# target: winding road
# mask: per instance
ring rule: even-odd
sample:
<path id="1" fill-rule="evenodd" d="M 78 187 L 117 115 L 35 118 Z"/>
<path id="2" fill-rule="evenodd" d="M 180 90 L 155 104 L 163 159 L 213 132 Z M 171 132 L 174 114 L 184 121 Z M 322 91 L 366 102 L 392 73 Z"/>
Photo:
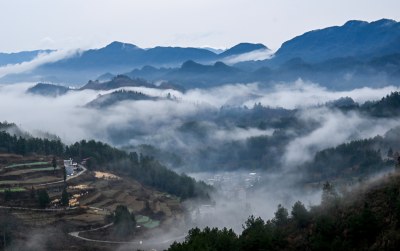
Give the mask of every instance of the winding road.
<path id="1" fill-rule="evenodd" d="M 69 181 L 70 180 L 78 177 L 87 171 L 87 169 L 82 165 L 78 165 L 81 169 L 82 167 L 82 171 L 81 171 L 75 175 L 68 176 L 66 179 L 66 181 Z M 46 183 L 38 184 L 34 186 L 43 186 L 56 184 L 64 182 L 64 180 L 59 180 L 61 181 L 58 181 Z"/>
<path id="2" fill-rule="evenodd" d="M 79 208 L 77 207 L 72 207 L 52 209 L 53 208 L 44 209 L 32 208 L 16 207 L 0 206 L 0 209 L 4 209 L 19 210 L 29 211 L 46 212 L 53 212 L 69 210 L 74 210 Z"/>
<path id="3" fill-rule="evenodd" d="M 112 241 L 102 240 L 92 239 L 80 236 L 79 234 L 81 233 L 95 231 L 107 228 L 113 225 L 113 223 L 111 223 L 104 226 L 98 228 L 87 230 L 82 231 L 78 231 L 67 233 L 71 236 L 85 241 L 98 243 L 117 244 L 134 244 L 142 246 L 147 244 L 146 241 L 139 240 L 137 241 Z M 153 242 L 150 244 L 155 245 L 161 245 L 171 243 L 175 241 L 184 239 L 187 235 L 183 235 L 175 237 L 166 240 L 160 241 L 156 242 L 158 243 Z"/>

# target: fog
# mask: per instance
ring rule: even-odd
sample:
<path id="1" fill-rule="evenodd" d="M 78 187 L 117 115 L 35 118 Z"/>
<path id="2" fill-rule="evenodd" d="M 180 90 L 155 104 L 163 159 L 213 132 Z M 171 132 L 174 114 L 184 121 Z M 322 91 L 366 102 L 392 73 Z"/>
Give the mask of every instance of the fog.
<path id="1" fill-rule="evenodd" d="M 159 143 L 166 138 L 178 140 L 174 135 L 170 135 L 178 126 L 187 121 L 197 120 L 212 127 L 212 136 L 215 140 L 236 139 L 244 139 L 251 136 L 268 135 L 272 133 L 273 128 L 263 131 L 253 128 L 245 129 L 234 126 L 228 129 L 215 124 L 211 116 L 223 106 L 236 107 L 246 106 L 251 108 L 256 103 L 271 107 L 280 107 L 288 109 L 304 108 L 299 117 L 303 120 L 315 120 L 321 122 L 322 126 L 307 136 L 293 141 L 293 144 L 313 144 L 314 138 L 324 140 L 326 136 L 333 132 L 338 134 L 344 122 L 346 127 L 332 144 L 336 144 L 352 138 L 359 138 L 376 135 L 392 127 L 392 122 L 383 120 L 373 121 L 369 124 L 364 124 L 371 119 L 363 117 L 356 113 L 347 114 L 322 108 L 313 107 L 343 97 L 351 97 L 357 102 L 362 103 L 368 100 L 377 100 L 393 91 L 398 91 L 397 87 L 391 86 L 379 89 L 365 88 L 348 91 L 330 91 L 313 83 L 305 83 L 300 80 L 293 83 L 278 84 L 270 88 L 265 88 L 256 83 L 248 84 L 234 84 L 205 90 L 201 89 L 190 90 L 185 93 L 172 90 L 161 90 L 141 87 L 124 89 L 137 91 L 161 99 L 154 101 L 127 101 L 102 109 L 90 109 L 83 106 L 101 94 L 103 95 L 113 91 L 73 91 L 57 98 L 31 95 L 26 93 L 27 89 L 35 84 L 28 83 L 0 86 L 0 111 L 1 119 L 13 122 L 30 132 L 37 130 L 46 131 L 60 136 L 63 141 L 70 143 L 82 139 L 95 139 L 115 143 L 107 133 L 110 128 L 124 129 L 133 127 L 138 134 L 132 134 L 130 140 L 136 143 Z M 169 93 L 176 99 L 172 100 L 165 99 Z"/>
<path id="2" fill-rule="evenodd" d="M 320 189 L 299 189 L 297 182 L 302 174 L 295 171 L 297 166 L 311 159 L 317 151 L 356 139 L 362 139 L 380 135 L 399 124 L 398 119 L 386 119 L 372 118 L 361 114 L 356 111 L 346 112 L 322 106 L 327 102 L 336 100 L 342 97 L 349 97 L 361 104 L 366 101 L 378 100 L 399 88 L 391 86 L 377 89 L 364 88 L 347 91 L 332 91 L 315 84 L 299 80 L 291 83 L 277 83 L 271 87 L 266 87 L 256 83 L 227 85 L 208 89 L 193 89 L 184 93 L 174 90 L 164 90 L 139 87 L 119 88 L 143 93 L 158 99 L 152 100 L 125 101 L 99 109 L 89 108 L 84 105 L 100 96 L 116 91 L 73 90 L 64 95 L 56 97 L 47 97 L 29 94 L 25 91 L 35 83 L 25 83 L 0 86 L 0 120 L 16 123 L 20 127 L 33 135 L 39 130 L 57 135 L 67 144 L 84 139 L 94 139 L 104 141 L 117 146 L 133 149 L 142 144 L 149 144 L 162 151 L 176 154 L 183 159 L 183 165 L 178 167 L 166 162 L 169 167 L 179 171 L 185 171 L 191 176 L 211 184 L 217 188 L 216 193 L 212 195 L 213 204 L 200 206 L 189 201 L 185 204 L 189 210 L 186 227 L 176 230 L 176 235 L 185 233 L 188 227 L 197 226 L 226 226 L 240 233 L 244 222 L 251 213 L 266 219 L 272 218 L 279 203 L 289 208 L 299 199 L 307 206 L 318 204 L 320 199 Z M 252 108 L 259 103 L 266 107 L 288 109 L 296 119 L 306 125 L 301 133 L 290 130 L 284 131 L 289 140 L 281 153 L 277 154 L 278 166 L 267 169 L 242 168 L 229 170 L 219 169 L 220 163 L 213 158 L 220 153 L 219 150 L 234 142 L 240 145 L 246 145 L 246 140 L 252 137 L 271 137 L 280 129 L 268 124 L 266 128 L 238 125 L 235 114 Z M 221 108 L 231 110 L 234 115 L 223 120 Z M 205 159 L 200 153 L 210 147 L 215 150 L 208 151 Z"/>
<path id="3" fill-rule="evenodd" d="M 320 104 L 324 104 L 329 101 L 335 100 L 341 97 L 351 97 L 355 102 L 362 103 L 371 100 L 378 100 L 394 91 L 398 91 L 398 87 L 390 86 L 379 88 L 372 88 L 366 87 L 345 91 L 333 91 L 314 83 L 304 81 L 300 79 L 292 83 L 278 83 L 263 95 L 257 99 L 243 103 L 246 105 L 251 105 L 255 102 L 260 102 L 264 105 L 273 107 L 278 106 L 290 109 L 302 107 L 308 107 Z"/>
<path id="4" fill-rule="evenodd" d="M 5 76 L 9 74 L 14 74 L 30 72 L 41 65 L 58 61 L 62 59 L 70 57 L 77 54 L 80 51 L 76 49 L 67 49 L 65 50 L 59 50 L 47 53 L 41 53 L 31 61 L 24 62 L 17 64 L 12 64 L 0 67 L 0 78 Z"/>
<path id="5" fill-rule="evenodd" d="M 247 53 L 241 54 L 237 56 L 231 56 L 224 59 L 223 60 L 224 63 L 231 64 L 235 64 L 241 62 L 250 61 L 254 61 L 263 60 L 271 58 L 274 52 L 268 49 L 259 49 L 261 50 L 257 50 Z"/>
<path id="6" fill-rule="evenodd" d="M 350 140 L 361 139 L 383 134 L 398 123 L 398 119 L 374 119 L 362 115 L 355 111 L 346 113 L 320 105 L 344 97 L 350 97 L 360 104 L 369 100 L 377 100 L 399 88 L 391 86 L 379 89 L 365 88 L 348 91 L 331 91 L 316 84 L 308 83 L 299 80 L 293 83 L 279 83 L 272 87 L 263 87 L 256 83 L 227 85 L 209 89 L 194 89 L 183 93 L 173 90 L 163 90 L 141 87 L 119 88 L 140 92 L 159 99 L 153 100 L 125 101 L 117 103 L 112 106 L 96 109 L 85 107 L 86 104 L 97 97 L 115 91 L 95 91 L 91 90 L 71 91 L 64 95 L 55 98 L 29 94 L 25 92 L 34 83 L 25 83 L 0 86 L 0 120 L 12 122 L 34 135 L 38 130 L 57 135 L 68 144 L 84 139 L 94 139 L 104 141 L 117 146 L 135 146 L 143 144 L 153 145 L 162 150 L 172 151 L 178 154 L 196 153 L 199 149 L 208 146 L 219 147 L 232 141 L 243 142 L 250 137 L 271 136 L 277 128 L 271 127 L 260 129 L 254 126 L 238 126 L 238 122 L 233 120 L 221 120 L 221 107 L 235 108 L 246 107 L 252 108 L 257 102 L 266 107 L 279 107 L 287 109 L 298 109 L 295 115 L 297 119 L 305 124 L 317 124 L 317 126 L 302 134 L 289 131 L 285 132 L 292 137 L 281 157 L 283 166 L 289 169 L 295 165 L 309 160 L 315 152 Z"/>
<path id="7" fill-rule="evenodd" d="M 306 110 L 300 113 L 300 118 L 305 121 L 319 121 L 323 125 L 306 135 L 296 138 L 289 143 L 283 156 L 284 166 L 289 168 L 305 162 L 309 160 L 314 156 L 315 152 L 328 148 L 333 147 L 351 140 L 363 139 L 373 137 L 377 135 L 382 135 L 392 128 L 400 124 L 400 119 L 374 119 L 362 116 L 355 112 L 351 112 L 345 114 L 339 111 L 331 111 L 326 108 L 315 108 Z"/>

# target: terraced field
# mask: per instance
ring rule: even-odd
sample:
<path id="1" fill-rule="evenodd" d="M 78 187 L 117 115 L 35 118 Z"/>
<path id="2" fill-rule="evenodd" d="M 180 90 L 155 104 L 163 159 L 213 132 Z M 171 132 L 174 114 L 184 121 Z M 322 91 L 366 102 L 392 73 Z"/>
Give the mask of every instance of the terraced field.
<path id="1" fill-rule="evenodd" d="M 11 191 L 12 192 L 23 192 L 28 190 L 22 187 L 11 187 L 13 188 L 3 189 L 5 188 L 1 189 L 0 188 L 0 193 L 2 193 L 6 191 L 7 190 Z"/>
<path id="2" fill-rule="evenodd" d="M 86 229 L 104 226 L 106 216 L 113 212 L 118 205 L 126 205 L 135 216 L 141 233 L 146 234 L 156 231 L 160 228 L 174 227 L 175 221 L 183 219 L 182 208 L 178 198 L 152 189 L 144 186 L 135 180 L 129 178 L 116 176 L 112 173 L 87 171 L 79 173 L 80 175 L 67 179 L 67 191 L 70 196 L 70 202 L 75 199 L 74 209 L 60 207 L 59 202 L 61 195 L 63 183 L 59 183 L 62 179 L 62 173 L 59 166 L 54 172 L 49 157 L 41 156 L 35 161 L 34 157 L 14 156 L 5 157 L 0 160 L 0 197 L 6 190 L 15 193 L 13 197 L 25 201 L 21 204 L 13 202 L 13 198 L 7 202 L 0 199 L 0 204 L 13 209 L 12 214 L 32 228 L 41 228 L 48 225 L 65 224 L 72 229 Z M 37 199 L 30 196 L 32 187 L 36 190 L 46 189 L 52 202 L 43 212 L 37 210 Z M 100 231 L 93 234 L 103 234 L 106 240 L 114 238 L 104 229 L 104 234 Z M 54 212 L 50 210 L 61 210 Z"/>
<path id="3" fill-rule="evenodd" d="M 136 219 L 137 224 L 149 229 L 152 229 L 158 227 L 160 225 L 160 221 L 154 220 L 147 216 L 140 215 L 136 215 L 138 216 L 135 216 L 135 221 Z"/>
<path id="4" fill-rule="evenodd" d="M 7 169 L 21 167 L 28 167 L 37 166 L 48 165 L 51 163 L 47 162 L 33 162 L 29 163 L 26 163 L 12 164 L 8 166 L 4 167 Z"/>
<path id="5" fill-rule="evenodd" d="M 27 180 L 4 180 L 0 181 L 0 185 L 41 185 L 39 184 L 54 182 L 62 180 L 58 177 L 50 176 L 42 176 L 44 177 L 40 177 Z"/>
<path id="6" fill-rule="evenodd" d="M 25 191 L 29 189 L 33 186 L 54 182 L 61 181 L 62 179 L 62 174 L 61 169 L 58 165 L 55 170 L 51 165 L 50 161 L 46 161 L 51 157 L 41 157 L 35 159 L 31 157 L 13 156 L 1 155 L 0 176 L 0 193 L 4 193 L 5 190 L 8 190 L 12 192 L 21 192 Z"/>

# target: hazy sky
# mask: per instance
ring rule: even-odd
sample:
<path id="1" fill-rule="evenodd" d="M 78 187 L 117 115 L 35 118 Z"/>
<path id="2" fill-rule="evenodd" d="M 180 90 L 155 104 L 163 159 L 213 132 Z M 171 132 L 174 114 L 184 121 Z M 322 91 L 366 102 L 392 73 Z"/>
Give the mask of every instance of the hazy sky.
<path id="1" fill-rule="evenodd" d="M 275 50 L 285 41 L 309 30 L 342 24 L 351 19 L 371 21 L 383 18 L 400 20 L 400 0 L 232 0 L 14 0 L 10 1 L 0 0 L 0 51 L 6 52 L 44 48 L 99 47 L 115 40 L 133 43 L 141 47 L 151 47 L 157 45 L 170 45 L 225 48 L 244 41 L 262 43 Z"/>

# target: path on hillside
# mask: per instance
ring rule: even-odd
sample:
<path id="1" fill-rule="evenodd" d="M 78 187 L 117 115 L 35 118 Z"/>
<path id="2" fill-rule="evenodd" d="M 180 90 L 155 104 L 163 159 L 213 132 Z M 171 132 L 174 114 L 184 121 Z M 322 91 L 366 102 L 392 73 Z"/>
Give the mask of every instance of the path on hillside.
<path id="1" fill-rule="evenodd" d="M 83 170 L 78 173 L 75 175 L 68 176 L 66 179 L 66 181 L 68 181 L 72 179 L 76 178 L 80 176 L 87 171 L 87 167 L 86 169 L 83 165 L 78 165 L 79 167 L 83 169 Z M 51 182 L 39 184 L 34 185 L 36 186 L 43 186 L 56 184 L 64 182 L 64 180 L 60 180 L 60 181 Z"/>
<path id="2" fill-rule="evenodd" d="M 102 240 L 92 239 L 80 236 L 80 233 L 90 232 L 99 230 L 107 228 L 113 225 L 113 223 L 111 223 L 104 226 L 98 228 L 87 230 L 82 231 L 78 231 L 67 233 L 71 236 L 85 241 L 98 243 L 117 244 L 132 244 L 142 246 L 148 245 L 148 243 L 146 243 L 146 240 L 142 241 L 143 240 L 131 241 L 112 241 Z M 161 245 L 174 242 L 175 241 L 184 239 L 187 235 L 183 235 L 161 241 L 155 242 L 151 242 L 151 245 Z"/>
<path id="3" fill-rule="evenodd" d="M 61 211 L 70 210 L 74 210 L 78 208 L 79 207 L 73 207 L 61 208 L 53 209 L 49 208 L 45 209 L 31 208 L 20 207 L 0 206 L 0 209 L 4 209 L 21 210 L 30 211 L 49 212 Z M 82 165 L 79 165 L 83 170 L 75 175 L 73 176 L 67 177 L 67 181 L 78 177 L 88 170 Z M 59 181 L 53 182 L 39 184 L 35 184 L 35 186 L 42 186 L 60 183 L 64 182 L 64 180 L 63 180 Z"/>
<path id="4" fill-rule="evenodd" d="M 74 207 L 60 208 L 45 208 L 47 209 L 33 208 L 18 207 L 6 206 L 0 206 L 0 209 L 6 209 L 19 210 L 30 211 L 47 212 L 53 212 L 69 210 L 74 210 L 78 209 L 78 207 Z"/>

